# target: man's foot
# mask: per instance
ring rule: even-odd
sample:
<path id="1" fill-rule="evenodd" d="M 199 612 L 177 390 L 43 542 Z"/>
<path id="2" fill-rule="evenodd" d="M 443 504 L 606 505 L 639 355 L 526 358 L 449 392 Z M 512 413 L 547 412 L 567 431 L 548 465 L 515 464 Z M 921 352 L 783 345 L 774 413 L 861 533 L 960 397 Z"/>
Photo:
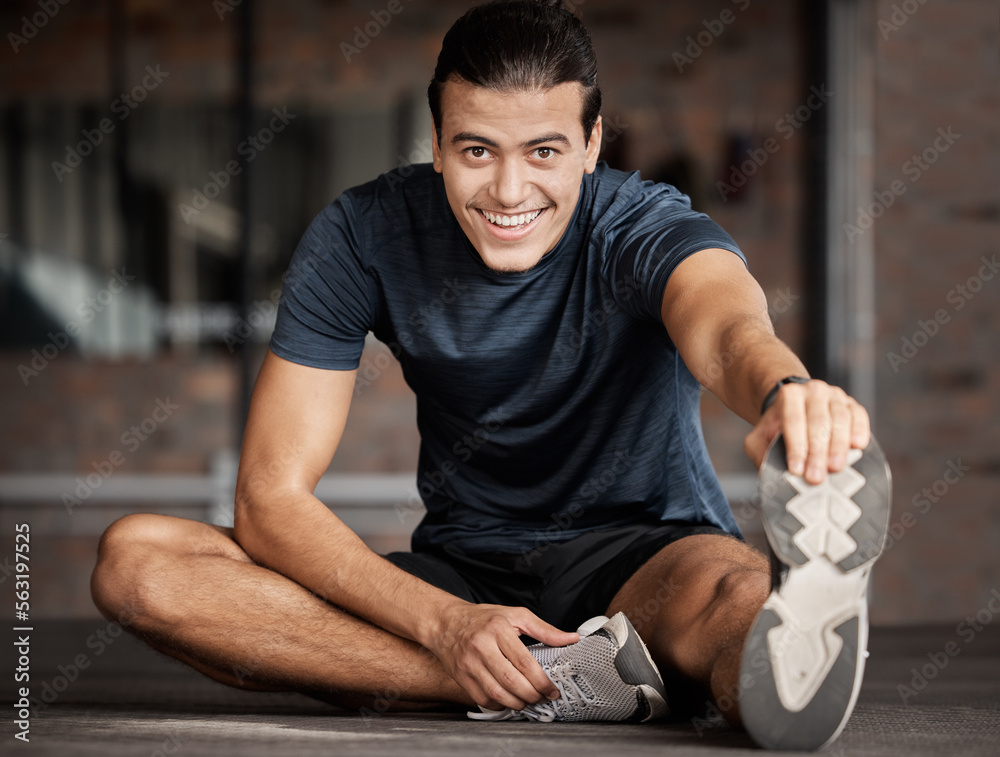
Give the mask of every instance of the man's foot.
<path id="1" fill-rule="evenodd" d="M 772 551 L 772 590 L 747 637 L 742 657 L 740 714 L 747 731 L 761 746 L 772 749 L 814 750 L 833 742 L 845 725 L 858 698 L 867 653 L 868 623 L 867 587 L 871 566 L 883 549 L 887 533 L 891 495 L 891 477 L 884 455 L 873 438 L 865 451 L 851 450 L 846 467 L 817 486 L 787 472 L 785 445 L 780 436 L 772 444 L 761 467 L 760 488 L 764 526 Z"/>
<path id="2" fill-rule="evenodd" d="M 665 716 L 668 710 L 663 682 L 644 644 L 624 614 L 620 612 L 610 619 L 600 616 L 587 620 L 578 630 L 582 639 L 576 643 L 563 647 L 551 647 L 537 643 L 528 647 L 562 695 L 556 700 L 527 705 L 524 709 L 495 711 L 469 712 L 469 718 L 487 720 L 528 719 L 542 721 L 615 721 L 644 722 Z"/>

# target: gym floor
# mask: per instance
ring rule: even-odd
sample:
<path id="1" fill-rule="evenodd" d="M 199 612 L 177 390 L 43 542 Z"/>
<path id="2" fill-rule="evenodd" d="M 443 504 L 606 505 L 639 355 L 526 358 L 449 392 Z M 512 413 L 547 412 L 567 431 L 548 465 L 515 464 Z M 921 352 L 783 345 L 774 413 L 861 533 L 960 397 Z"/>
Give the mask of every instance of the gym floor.
<path id="1" fill-rule="evenodd" d="M 300 695 L 243 692 L 218 684 L 148 648 L 104 620 L 38 621 L 30 637 L 31 697 L 40 701 L 33 711 L 24 754 L 159 757 L 166 755 L 245 755 L 324 755 L 378 757 L 403 755 L 505 757 L 540 755 L 689 755 L 761 753 L 742 731 L 688 720 L 642 725 L 505 722 L 472 722 L 460 714 L 381 714 L 339 710 Z M 867 674 L 857 707 L 841 738 L 823 753 L 835 757 L 851 755 L 981 755 L 1000 756 L 1000 622 L 980 625 L 884 628 L 872 628 Z M 18 709 L 6 675 L 3 754 L 14 754 L 11 714 Z"/>

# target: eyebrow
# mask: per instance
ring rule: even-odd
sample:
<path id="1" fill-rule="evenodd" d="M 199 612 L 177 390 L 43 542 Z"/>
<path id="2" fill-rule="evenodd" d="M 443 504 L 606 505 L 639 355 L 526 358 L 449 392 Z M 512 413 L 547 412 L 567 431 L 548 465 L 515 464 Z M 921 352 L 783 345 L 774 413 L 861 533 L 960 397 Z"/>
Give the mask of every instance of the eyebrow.
<path id="1" fill-rule="evenodd" d="M 451 141 L 453 145 L 463 142 L 477 142 L 497 149 L 501 146 L 495 141 L 480 135 L 469 132 L 460 132 L 454 136 Z M 570 146 L 570 141 L 566 136 L 560 133 L 554 132 L 525 142 L 520 145 L 522 149 L 536 146 L 542 144 L 555 142 Z"/>

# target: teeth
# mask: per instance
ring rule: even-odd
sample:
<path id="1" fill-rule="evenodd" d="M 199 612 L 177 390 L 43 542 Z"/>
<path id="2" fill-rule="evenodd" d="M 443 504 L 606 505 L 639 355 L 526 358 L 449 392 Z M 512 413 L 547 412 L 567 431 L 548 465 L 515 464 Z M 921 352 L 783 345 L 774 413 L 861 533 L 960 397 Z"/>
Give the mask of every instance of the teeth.
<path id="1" fill-rule="evenodd" d="M 532 221 L 540 214 L 541 210 L 537 210 L 529 213 L 512 216 L 501 215 L 492 213 L 488 211 L 481 211 L 490 223 L 503 227 L 517 227 L 523 225 Z"/>

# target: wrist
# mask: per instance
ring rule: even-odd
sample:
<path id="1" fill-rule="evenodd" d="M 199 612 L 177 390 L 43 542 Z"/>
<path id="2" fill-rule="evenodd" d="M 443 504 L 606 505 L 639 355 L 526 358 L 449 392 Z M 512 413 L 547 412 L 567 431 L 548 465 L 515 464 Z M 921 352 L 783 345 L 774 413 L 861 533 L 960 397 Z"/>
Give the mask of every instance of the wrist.
<path id="1" fill-rule="evenodd" d="M 811 379 L 807 377 L 797 376 L 788 376 L 778 381 L 765 396 L 761 406 L 761 415 L 765 414 L 775 401 L 781 388 L 785 385 L 791 383 L 808 383 Z"/>
<path id="2" fill-rule="evenodd" d="M 422 613 L 419 621 L 414 629 L 413 640 L 425 648 L 431 649 L 448 634 L 449 620 L 451 613 L 463 606 L 471 604 L 463 599 L 447 595 L 440 600 L 426 605 L 427 611 Z"/>

